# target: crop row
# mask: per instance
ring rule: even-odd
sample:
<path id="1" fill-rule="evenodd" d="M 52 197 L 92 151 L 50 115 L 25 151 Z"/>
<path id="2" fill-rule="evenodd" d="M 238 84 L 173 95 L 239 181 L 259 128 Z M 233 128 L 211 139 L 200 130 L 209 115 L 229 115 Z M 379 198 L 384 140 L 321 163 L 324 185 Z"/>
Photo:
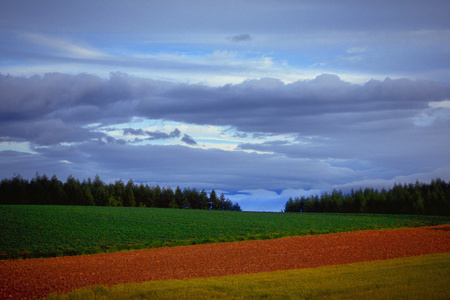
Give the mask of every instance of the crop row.
<path id="1" fill-rule="evenodd" d="M 83 207 L 77 206 L 23 206 L 5 205 L 0 207 L 0 258 L 40 257 L 108 252 L 130 249 L 135 249 L 205 243 L 274 238 L 289 236 L 373 229 L 411 227 L 445 224 L 450 222 L 449 217 L 358 214 L 299 214 L 188 210 L 148 208 Z"/>

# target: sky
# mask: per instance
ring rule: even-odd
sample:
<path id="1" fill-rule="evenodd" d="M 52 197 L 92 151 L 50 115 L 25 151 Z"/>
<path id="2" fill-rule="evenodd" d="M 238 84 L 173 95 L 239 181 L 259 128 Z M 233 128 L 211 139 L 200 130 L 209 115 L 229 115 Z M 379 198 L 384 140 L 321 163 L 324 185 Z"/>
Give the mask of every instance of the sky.
<path id="1" fill-rule="evenodd" d="M 273 1 L 269 0 L 209 1 L 147 1 L 133 0 L 61 1 L 1 0 L 0 8 L 0 179 L 18 175 L 31 180 L 36 173 L 56 176 L 64 182 L 70 174 L 81 180 L 98 176 L 106 183 L 122 180 L 164 187 L 189 187 L 222 193 L 248 211 L 281 211 L 289 197 L 306 196 L 339 189 L 345 192 L 365 187 L 390 188 L 394 183 L 429 182 L 434 178 L 450 179 L 450 0 L 405 1 Z"/>

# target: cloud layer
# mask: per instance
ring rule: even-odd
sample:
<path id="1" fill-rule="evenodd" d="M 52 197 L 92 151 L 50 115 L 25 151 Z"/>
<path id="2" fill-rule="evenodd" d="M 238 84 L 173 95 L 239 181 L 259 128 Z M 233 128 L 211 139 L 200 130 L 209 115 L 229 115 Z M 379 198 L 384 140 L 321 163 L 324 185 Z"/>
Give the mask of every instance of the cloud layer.
<path id="1" fill-rule="evenodd" d="M 98 174 L 106 180 L 125 179 L 162 184 L 213 188 L 231 192 L 250 190 L 325 190 L 333 187 L 357 185 L 361 182 L 381 181 L 390 182 L 399 176 L 426 178 L 433 174 L 446 177 L 450 169 L 449 148 L 450 111 L 447 104 L 450 97 L 450 87 L 429 81 L 393 80 L 388 78 L 382 81 L 372 80 L 361 85 L 348 83 L 333 75 L 324 74 L 313 79 L 286 84 L 276 79 L 249 80 L 239 84 L 216 87 L 172 83 L 132 77 L 122 73 L 112 73 L 109 79 L 84 74 L 74 75 L 53 73 L 29 78 L 0 75 L 0 88 L 2 95 L 0 134 L 4 151 L 0 152 L 1 177 L 8 177 L 17 172 L 29 178 L 36 172 L 55 174 L 63 178 L 70 174 L 84 178 Z M 201 147 L 201 133 L 186 132 L 186 126 L 153 128 L 132 123 L 135 118 L 142 120 L 204 126 L 206 128 L 225 128 L 237 138 L 247 137 L 232 147 Z M 28 145 L 27 151 L 7 148 L 14 143 Z M 256 200 L 253 207 L 248 203 L 247 210 L 258 206 Z"/>
<path id="2" fill-rule="evenodd" d="M 159 2 L 135 1 L 129 3 L 101 0 L 94 3 L 86 1 L 68 4 L 46 0 L 37 4 L 33 1 L 4 1 L 0 3 L 0 20 L 2 45 L 0 46 L 1 70 L 6 73 L 31 76 L 56 71 L 73 74 L 88 72 L 106 77 L 112 71 L 120 71 L 145 77 L 189 83 L 200 82 L 218 86 L 230 83 L 238 83 L 249 78 L 275 77 L 287 82 L 311 78 L 323 73 L 337 73 L 346 80 L 361 83 L 373 78 L 382 79 L 388 76 L 394 78 L 429 79 L 441 82 L 448 82 L 450 66 L 450 21 L 447 15 L 450 8 L 449 2 L 444 0 L 422 1 L 401 0 L 394 3 L 387 1 L 376 1 L 372 3 L 361 3 L 357 1 L 315 1 L 311 4 L 292 1 L 229 1 L 225 3 L 197 0 L 187 3 L 183 1 Z"/>

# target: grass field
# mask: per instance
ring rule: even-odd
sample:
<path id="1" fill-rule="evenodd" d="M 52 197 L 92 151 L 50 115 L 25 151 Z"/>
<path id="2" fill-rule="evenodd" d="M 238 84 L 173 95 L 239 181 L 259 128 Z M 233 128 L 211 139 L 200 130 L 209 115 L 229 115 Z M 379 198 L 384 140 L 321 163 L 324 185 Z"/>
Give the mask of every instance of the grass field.
<path id="1" fill-rule="evenodd" d="M 137 284 L 123 284 L 110 287 L 102 286 L 97 286 L 85 288 L 63 295 L 52 294 L 49 298 L 53 300 L 72 299 L 220 299 L 318 299 L 450 299 L 450 289 L 448 283 L 450 276 L 450 253 L 446 253 L 381 261 L 359 263 L 344 265 L 284 271 L 199 279 L 160 281 L 148 282 Z"/>
<path id="2" fill-rule="evenodd" d="M 450 217 L 391 215 L 354 214 L 272 213 L 216 211 L 146 208 L 126 208 L 63 206 L 23 206 L 5 205 L 0 207 L 0 258 L 43 257 L 109 252 L 125 250 L 219 242 L 223 242 L 275 238 L 286 236 L 317 234 L 372 229 L 385 229 L 434 225 L 450 223 Z"/>

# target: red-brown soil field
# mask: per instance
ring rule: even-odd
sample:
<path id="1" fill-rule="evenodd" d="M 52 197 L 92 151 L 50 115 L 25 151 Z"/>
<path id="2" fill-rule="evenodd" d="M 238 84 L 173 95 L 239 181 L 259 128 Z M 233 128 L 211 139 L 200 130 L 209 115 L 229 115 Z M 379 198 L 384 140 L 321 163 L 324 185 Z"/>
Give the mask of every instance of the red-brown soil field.
<path id="1" fill-rule="evenodd" d="M 295 269 L 369 261 L 450 252 L 450 224 L 441 226 L 377 231 L 373 230 L 311 236 L 291 237 L 274 240 L 253 241 L 187 246 L 92 255 L 41 259 L 10 260 L 0 261 L 0 299 L 21 299 L 44 297 L 53 291 L 65 292 L 81 287 L 98 284 L 111 285 L 121 283 L 205 277 Z"/>

